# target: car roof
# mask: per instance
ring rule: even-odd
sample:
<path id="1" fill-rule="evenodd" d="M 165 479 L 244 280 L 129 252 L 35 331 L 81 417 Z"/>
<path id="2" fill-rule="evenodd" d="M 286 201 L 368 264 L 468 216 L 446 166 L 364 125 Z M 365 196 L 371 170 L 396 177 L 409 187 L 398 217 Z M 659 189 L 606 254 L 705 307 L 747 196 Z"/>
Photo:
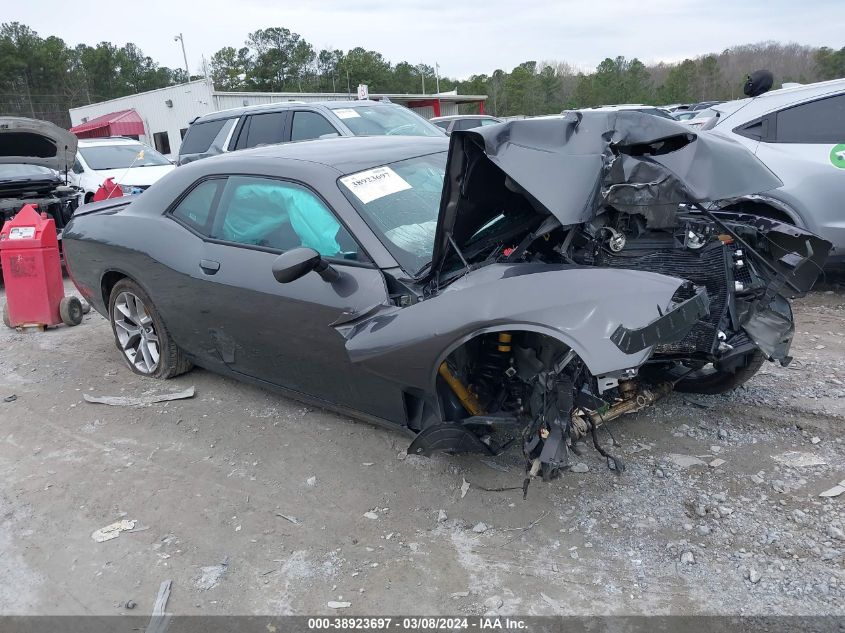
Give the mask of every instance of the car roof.
<path id="1" fill-rule="evenodd" d="M 248 106 L 243 106 L 222 110 L 197 117 L 192 123 L 204 122 L 237 117 L 248 114 L 279 111 L 306 106 L 313 108 L 324 108 L 331 109 L 386 105 L 398 105 L 388 102 L 371 100 L 321 101 L 309 102 L 293 100 Z"/>
<path id="2" fill-rule="evenodd" d="M 597 111 L 610 111 L 631 110 L 654 109 L 662 109 L 658 106 L 655 106 L 643 104 L 617 104 L 615 105 L 606 105 L 587 108 L 582 108 L 582 110 Z"/>
<path id="3" fill-rule="evenodd" d="M 448 115 L 444 116 L 436 117 L 429 119 L 430 122 L 446 121 L 468 119 L 495 119 L 497 118 L 491 115 L 481 114 L 469 114 L 465 115 Z"/>
<path id="4" fill-rule="evenodd" d="M 319 139 L 264 146 L 222 154 L 197 162 L 213 167 L 216 172 L 225 169 L 237 169 L 240 163 L 252 162 L 257 159 L 286 160 L 294 160 L 310 162 L 332 168 L 343 174 L 353 173 L 366 169 L 414 157 L 448 151 L 448 136 L 438 137 L 366 136 Z"/>
<path id="5" fill-rule="evenodd" d="M 756 97 L 736 100 L 710 106 L 722 115 L 717 127 L 730 120 L 732 126 L 738 125 L 783 107 L 803 102 L 817 97 L 845 92 L 845 79 L 836 79 L 827 81 L 772 90 Z"/>
<path id="6" fill-rule="evenodd" d="M 80 139 L 77 146 L 81 147 L 102 146 L 131 144 L 132 145 L 144 144 L 141 141 L 125 137 L 100 137 L 102 138 Z"/>

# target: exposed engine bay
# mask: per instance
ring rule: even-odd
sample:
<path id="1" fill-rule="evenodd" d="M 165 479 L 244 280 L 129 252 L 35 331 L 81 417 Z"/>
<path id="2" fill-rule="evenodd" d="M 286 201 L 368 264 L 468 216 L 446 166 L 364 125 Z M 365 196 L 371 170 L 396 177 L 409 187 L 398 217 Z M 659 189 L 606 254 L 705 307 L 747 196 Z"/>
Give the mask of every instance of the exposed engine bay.
<path id="1" fill-rule="evenodd" d="M 46 213 L 55 220 L 59 233 L 70 220 L 81 199 L 81 189 L 68 183 L 67 172 L 74 163 L 77 147 L 77 139 L 73 134 L 49 122 L 18 117 L 0 117 L 0 224 L 12 217 L 26 204 L 33 204 L 39 213 Z"/>
<path id="2" fill-rule="evenodd" d="M 625 305 L 619 307 L 621 325 L 605 334 L 624 355 L 648 352 L 640 362 L 595 375 L 575 350 L 550 335 L 504 327 L 475 336 L 450 353 L 438 368 L 438 391 L 442 421 L 423 425 L 408 452 L 426 455 L 438 450 L 498 453 L 520 444 L 526 462 L 525 492 L 533 476 L 549 481 L 568 468 L 581 439 L 589 440 L 616 473 L 624 471 L 624 463 L 600 442 L 596 429 L 617 417 L 644 409 L 674 390 L 702 393 L 722 393 L 742 385 L 768 360 L 787 365 L 794 328 L 788 298 L 801 295 L 811 288 L 825 261 L 831 244 L 802 230 L 767 219 L 719 211 L 744 190 L 772 188 L 780 183 L 763 166 L 720 139 L 698 139 L 645 114 L 642 119 L 590 121 L 589 137 L 575 138 L 588 119 L 570 119 L 567 133 L 549 142 L 528 127 L 533 140 L 516 138 L 520 128 L 511 127 L 510 134 L 463 133 L 453 136 L 440 221 L 448 230 L 439 236 L 425 294 L 433 298 L 457 280 L 489 265 L 525 264 L 569 268 L 573 276 L 592 268 L 645 271 L 675 278 L 680 282 L 668 305 L 656 305 L 656 319 L 641 328 L 625 328 Z M 696 168 L 696 156 L 724 159 L 707 180 Z M 537 179 L 541 162 L 574 172 L 569 177 Z M 746 170 L 742 178 L 730 173 L 732 162 Z M 560 155 L 557 163 L 546 155 L 551 145 Z M 605 135 L 595 135 L 598 123 L 609 128 Z"/>
<path id="3" fill-rule="evenodd" d="M 49 169 L 33 165 L 10 165 L 0 165 L 0 224 L 10 219 L 26 204 L 33 204 L 39 213 L 46 213 L 55 220 L 57 229 L 61 230 L 71 218 L 75 210 L 79 205 L 80 191 L 77 187 L 67 184 L 61 176 Z"/>

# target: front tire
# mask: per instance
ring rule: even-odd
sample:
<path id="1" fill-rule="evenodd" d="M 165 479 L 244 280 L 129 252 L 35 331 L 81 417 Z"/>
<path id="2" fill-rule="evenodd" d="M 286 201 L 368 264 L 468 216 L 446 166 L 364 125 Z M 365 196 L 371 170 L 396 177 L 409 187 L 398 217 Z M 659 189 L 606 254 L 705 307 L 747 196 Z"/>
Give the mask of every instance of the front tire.
<path id="1" fill-rule="evenodd" d="M 693 372 L 678 382 L 675 386 L 675 390 L 684 393 L 693 393 L 710 395 L 729 392 L 741 386 L 753 377 L 759 370 L 766 358 L 761 351 L 756 350 L 746 355 L 741 365 L 734 371 L 723 370 L 710 365 Z"/>
<path id="2" fill-rule="evenodd" d="M 129 279 L 123 279 L 115 284 L 110 294 L 109 305 L 109 319 L 115 338 L 116 345 L 126 363 L 132 371 L 140 375 L 163 379 L 174 377 L 190 370 L 192 365 L 183 352 L 175 343 L 150 298 L 138 284 Z"/>

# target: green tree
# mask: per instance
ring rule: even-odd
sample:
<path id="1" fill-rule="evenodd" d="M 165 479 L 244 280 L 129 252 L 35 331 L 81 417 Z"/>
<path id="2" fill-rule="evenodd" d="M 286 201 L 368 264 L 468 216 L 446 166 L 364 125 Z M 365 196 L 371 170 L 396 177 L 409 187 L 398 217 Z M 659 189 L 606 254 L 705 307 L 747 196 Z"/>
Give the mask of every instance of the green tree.
<path id="1" fill-rule="evenodd" d="M 658 98 L 663 103 L 688 103 L 696 100 L 697 67 L 694 61 L 690 59 L 686 59 L 680 64 L 671 68 L 668 73 L 665 81 L 658 91 Z"/>
<path id="2" fill-rule="evenodd" d="M 298 35 L 283 27 L 273 27 L 256 31 L 248 35 L 247 46 L 254 55 L 246 76 L 246 84 L 256 90 L 279 91 L 302 90 L 302 81 L 307 75 L 308 67 L 316 57 L 312 46 Z"/>
<path id="3" fill-rule="evenodd" d="M 358 84 L 366 84 L 371 92 L 389 92 L 391 76 L 391 66 L 380 53 L 366 50 L 360 46 L 347 52 L 338 64 L 342 80 L 345 80 L 346 73 L 348 73 L 350 90 L 355 91 Z"/>
<path id="4" fill-rule="evenodd" d="M 815 54 L 815 61 L 816 69 L 820 79 L 825 80 L 845 77 L 845 46 L 838 51 L 827 47 L 821 47 Z"/>
<path id="5" fill-rule="evenodd" d="M 218 51 L 211 57 L 210 66 L 213 84 L 218 90 L 231 91 L 239 91 L 245 88 L 247 75 L 251 65 L 251 61 L 248 48 L 244 47 L 237 50 L 233 47 L 224 47 Z"/>

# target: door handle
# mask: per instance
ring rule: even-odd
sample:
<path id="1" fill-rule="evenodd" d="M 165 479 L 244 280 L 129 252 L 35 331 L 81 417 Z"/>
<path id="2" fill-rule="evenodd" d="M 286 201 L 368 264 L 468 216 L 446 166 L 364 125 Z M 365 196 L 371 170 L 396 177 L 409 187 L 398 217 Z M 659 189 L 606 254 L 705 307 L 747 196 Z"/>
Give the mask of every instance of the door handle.
<path id="1" fill-rule="evenodd" d="M 199 264 L 200 268 L 202 269 L 205 274 L 212 275 L 216 274 L 220 268 L 220 263 L 214 260 L 202 259 Z"/>

